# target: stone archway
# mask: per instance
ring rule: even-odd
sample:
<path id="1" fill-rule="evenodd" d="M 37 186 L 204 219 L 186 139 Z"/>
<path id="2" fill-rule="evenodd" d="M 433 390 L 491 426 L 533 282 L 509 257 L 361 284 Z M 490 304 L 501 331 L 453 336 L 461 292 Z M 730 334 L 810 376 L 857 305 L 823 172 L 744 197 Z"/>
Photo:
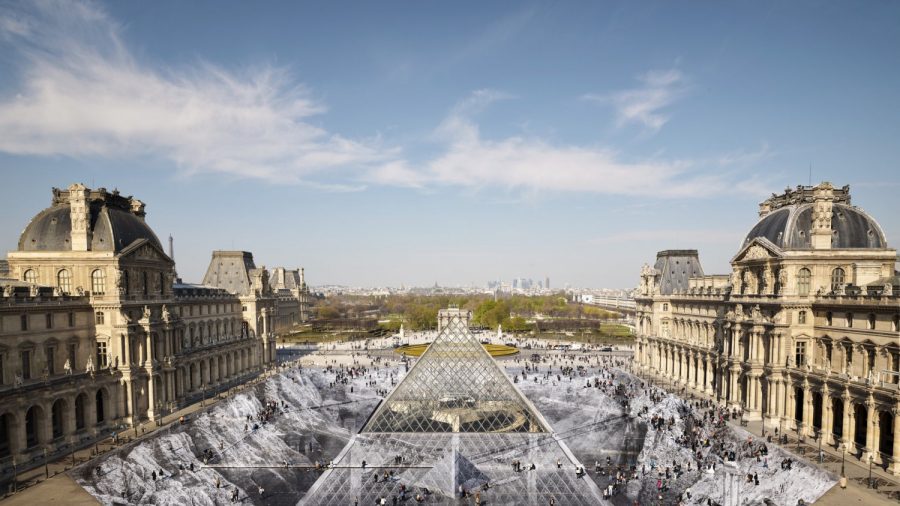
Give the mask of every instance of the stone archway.
<path id="1" fill-rule="evenodd" d="M 884 455 L 891 456 L 893 452 L 894 439 L 898 436 L 894 432 L 894 417 L 897 415 L 893 415 L 890 411 L 885 410 L 883 411 L 878 411 L 878 418 L 880 429 L 879 441 L 877 443 L 879 453 L 880 452 Z"/>
<path id="2" fill-rule="evenodd" d="M 17 422 L 14 414 L 10 413 L 5 413 L 0 416 L 0 459 L 7 457 L 13 454 L 16 446 L 15 436 L 16 432 Z"/>
<path id="3" fill-rule="evenodd" d="M 832 432 L 834 436 L 835 444 L 839 443 L 843 437 L 844 401 L 838 397 L 834 397 L 831 399 L 832 405 Z"/>
<path id="4" fill-rule="evenodd" d="M 101 425 L 106 422 L 108 398 L 108 396 L 103 388 L 97 390 L 95 397 L 95 410 L 96 418 L 95 418 L 97 425 Z"/>
<path id="5" fill-rule="evenodd" d="M 812 426 L 817 431 L 821 431 L 822 427 L 822 415 L 824 407 L 823 402 L 823 397 L 820 392 L 814 391 L 812 394 L 812 405 L 813 409 L 812 418 Z"/>
<path id="6" fill-rule="evenodd" d="M 86 420 L 86 412 L 85 408 L 87 400 L 86 394 L 80 393 L 75 400 L 75 427 L 76 431 L 84 429 L 87 425 Z"/>
<path id="7" fill-rule="evenodd" d="M 804 393 L 802 388 L 798 387 L 794 389 L 794 398 L 795 402 L 794 411 L 794 418 L 799 427 L 803 420 Z"/>
<path id="8" fill-rule="evenodd" d="M 57 399 L 53 404 L 51 408 L 51 438 L 54 439 L 60 438 L 67 432 L 66 413 L 68 406 L 67 402 L 63 399 Z"/>
<path id="9" fill-rule="evenodd" d="M 26 411 L 25 418 L 25 444 L 26 448 L 32 448 L 44 442 L 44 435 L 46 423 L 46 418 L 43 408 L 37 405 L 33 405 Z"/>
<path id="10" fill-rule="evenodd" d="M 866 446 L 868 422 L 868 414 L 865 404 L 858 403 L 854 405 L 855 424 L 854 439 L 858 449 Z"/>

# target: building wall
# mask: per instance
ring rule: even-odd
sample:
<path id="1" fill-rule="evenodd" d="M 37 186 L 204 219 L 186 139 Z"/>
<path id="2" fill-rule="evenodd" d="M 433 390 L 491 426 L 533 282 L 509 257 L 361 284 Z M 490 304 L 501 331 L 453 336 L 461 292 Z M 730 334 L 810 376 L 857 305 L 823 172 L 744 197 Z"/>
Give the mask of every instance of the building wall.
<path id="1" fill-rule="evenodd" d="M 900 289 L 894 269 L 897 257 L 895 249 L 831 249 L 819 242 L 819 248 L 799 250 L 782 249 L 757 238 L 745 245 L 732 261 L 731 275 L 692 277 L 688 288 L 664 294 L 659 288 L 662 272 L 646 266 L 641 273 L 641 287 L 636 298 L 638 329 L 636 360 L 642 372 L 685 388 L 688 392 L 709 395 L 743 410 L 747 419 L 762 420 L 768 430 L 791 430 L 846 450 L 865 461 L 871 456 L 876 464 L 900 475 Z"/>
<path id="2" fill-rule="evenodd" d="M 222 289 L 192 285 L 174 285 L 174 262 L 161 250 L 155 237 L 146 236 L 107 251 L 91 251 L 90 240 L 75 241 L 76 231 L 83 236 L 91 231 L 72 227 L 72 249 L 38 251 L 21 249 L 8 254 L 9 279 L 0 280 L 0 478 L 8 472 L 13 459 L 22 467 L 42 459 L 45 451 L 51 457 L 111 432 L 145 422 L 254 376 L 274 358 L 257 334 L 258 317 L 243 310 L 247 301 Z M 123 200 L 116 194 L 71 187 L 94 199 L 110 199 L 109 206 Z M 47 244 L 69 244 L 68 231 L 64 237 L 50 238 Z M 134 207 L 135 216 L 143 221 L 143 204 Z M 58 204 L 59 191 L 54 189 L 54 205 Z"/>

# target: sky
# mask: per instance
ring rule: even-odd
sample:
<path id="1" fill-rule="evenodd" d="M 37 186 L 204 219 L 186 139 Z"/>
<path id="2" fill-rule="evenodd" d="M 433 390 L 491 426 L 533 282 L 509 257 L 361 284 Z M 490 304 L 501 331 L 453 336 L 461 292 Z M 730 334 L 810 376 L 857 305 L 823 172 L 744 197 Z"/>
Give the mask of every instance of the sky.
<path id="1" fill-rule="evenodd" d="M 663 249 L 696 248 L 706 273 L 725 273 L 743 238 L 757 220 L 758 202 L 786 187 L 825 181 L 850 185 L 854 203 L 877 218 L 893 248 L 900 238 L 900 2 L 878 2 L 313 2 L 172 1 L 96 3 L 41 1 L 0 3 L 0 170 L 5 188 L 0 227 L 0 250 L 14 250 L 27 221 L 50 203 L 51 189 L 79 182 L 136 196 L 147 204 L 147 221 L 163 242 L 172 234 L 179 275 L 187 281 L 201 281 L 213 249 L 251 250 L 257 265 L 303 267 L 312 285 L 401 286 L 476 284 L 522 277 L 551 280 L 551 286 L 628 288 L 636 285 L 640 268 Z"/>

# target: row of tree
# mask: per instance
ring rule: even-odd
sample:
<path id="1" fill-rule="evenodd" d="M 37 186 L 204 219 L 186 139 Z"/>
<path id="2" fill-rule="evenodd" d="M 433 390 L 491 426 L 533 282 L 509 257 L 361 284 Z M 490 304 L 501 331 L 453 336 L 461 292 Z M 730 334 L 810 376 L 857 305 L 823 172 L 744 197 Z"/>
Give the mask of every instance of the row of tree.
<path id="1" fill-rule="evenodd" d="M 422 295 L 397 295 L 372 297 L 354 296 L 335 296 L 320 300 L 317 306 L 317 318 L 323 319 L 354 318 L 370 318 L 388 321 L 381 325 L 396 331 L 402 322 L 408 330 L 432 329 L 436 327 L 438 310 L 452 306 L 472 310 L 474 324 L 494 329 L 499 325 L 510 331 L 530 331 L 534 326 L 527 323 L 527 319 L 541 314 L 545 319 L 539 324 L 542 328 L 545 322 L 556 320 L 572 322 L 584 320 L 602 320 L 618 317 L 615 313 L 598 308 L 568 301 L 562 293 L 544 296 L 528 296 L 516 295 L 495 299 L 489 295 L 426 296 Z M 596 325 L 585 322 L 586 326 Z"/>

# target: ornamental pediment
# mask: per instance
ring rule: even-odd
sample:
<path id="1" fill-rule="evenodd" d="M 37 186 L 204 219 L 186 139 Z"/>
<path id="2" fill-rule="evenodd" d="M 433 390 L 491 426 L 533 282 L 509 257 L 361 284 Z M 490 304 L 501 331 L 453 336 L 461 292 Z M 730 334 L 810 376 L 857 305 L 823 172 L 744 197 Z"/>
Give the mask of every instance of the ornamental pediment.
<path id="1" fill-rule="evenodd" d="M 145 261 L 170 263 L 172 262 L 167 255 L 151 242 L 143 239 L 134 242 L 120 253 L 120 257 L 127 257 L 131 259 L 136 259 Z"/>
<path id="2" fill-rule="evenodd" d="M 738 254 L 734 256 L 731 262 L 738 262 L 758 260 L 776 259 L 782 257 L 782 250 L 772 242 L 765 238 L 757 237 L 745 246 Z"/>

